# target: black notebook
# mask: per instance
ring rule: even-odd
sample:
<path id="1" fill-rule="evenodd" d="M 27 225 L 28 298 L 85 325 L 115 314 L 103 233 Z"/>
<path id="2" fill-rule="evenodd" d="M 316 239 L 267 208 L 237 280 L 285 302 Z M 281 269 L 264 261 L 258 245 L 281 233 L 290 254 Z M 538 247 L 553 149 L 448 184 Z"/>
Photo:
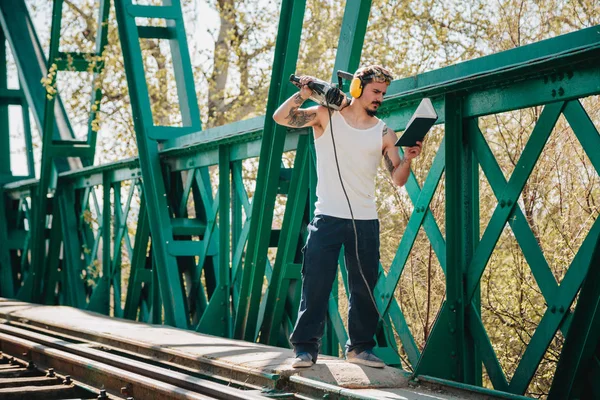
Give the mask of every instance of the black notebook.
<path id="1" fill-rule="evenodd" d="M 416 146 L 418 141 L 422 142 L 425 136 L 437 120 L 438 117 L 429 98 L 424 98 L 420 103 L 415 112 L 409 121 L 404 132 L 396 142 L 395 145 L 398 146 L 409 147 Z"/>

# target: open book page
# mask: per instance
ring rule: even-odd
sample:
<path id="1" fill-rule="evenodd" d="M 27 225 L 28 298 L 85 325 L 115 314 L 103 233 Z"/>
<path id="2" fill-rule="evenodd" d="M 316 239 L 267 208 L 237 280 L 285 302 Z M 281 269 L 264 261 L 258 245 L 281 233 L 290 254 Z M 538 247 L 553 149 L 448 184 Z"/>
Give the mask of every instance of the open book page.
<path id="1" fill-rule="evenodd" d="M 419 105 L 407 124 L 407 127 L 410 126 L 414 119 L 418 118 L 437 119 L 437 114 L 429 98 L 423 98 Z"/>
<path id="2" fill-rule="evenodd" d="M 438 119 L 437 115 L 430 99 L 424 98 L 419 105 L 417 109 L 410 119 L 404 132 L 396 142 L 396 146 L 410 147 L 415 146 L 418 142 L 422 142 L 425 136 Z"/>

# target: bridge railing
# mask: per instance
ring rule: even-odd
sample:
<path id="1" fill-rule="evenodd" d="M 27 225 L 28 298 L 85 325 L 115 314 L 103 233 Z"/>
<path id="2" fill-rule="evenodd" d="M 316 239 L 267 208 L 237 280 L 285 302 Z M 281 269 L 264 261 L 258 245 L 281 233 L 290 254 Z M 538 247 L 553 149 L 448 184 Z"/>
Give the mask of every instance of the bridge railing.
<path id="1" fill-rule="evenodd" d="M 560 334 L 568 338 L 576 296 L 591 266 L 594 247 L 600 236 L 600 225 L 597 208 L 589 214 L 594 222 L 559 283 L 521 204 L 520 195 L 562 115 L 566 119 L 597 177 L 600 171 L 600 136 L 580 99 L 600 93 L 600 40 L 597 27 L 392 82 L 380 115 L 394 131 L 402 131 L 421 97 L 431 97 L 444 133 L 428 141 L 439 144 L 425 177 L 411 174 L 406 189 L 413 207 L 390 265 L 383 265 L 374 296 L 385 323 L 379 328 L 377 352 L 391 364 L 411 369 L 415 374 L 481 385 L 483 364 L 492 388 L 516 394 L 525 393 L 552 341 Z M 158 152 L 162 177 L 165 193 L 145 193 L 142 175 L 149 161 L 132 160 L 61 174 L 46 213 L 47 261 L 44 271 L 43 300 L 49 303 L 68 304 L 112 315 L 156 323 L 168 322 L 166 296 L 184 293 L 184 327 L 211 334 L 248 339 L 286 347 L 299 302 L 301 248 L 311 214 L 315 183 L 314 152 L 308 131 L 266 130 L 271 122 L 268 116 L 181 136 L 164 142 Z M 546 304 L 510 379 L 481 317 L 480 284 L 503 231 L 509 225 Z M 422 229 L 445 276 L 443 301 L 433 327 L 424 343 L 416 338 L 399 286 Z M 10 264 L 2 263 L 2 293 L 18 293 L 31 268 L 28 257 L 31 196 L 36 186 L 36 181 L 20 181 L 3 186 Z M 530 107 L 541 109 L 512 174 L 506 176 L 492 150 L 483 117 Z M 153 240 L 159 232 L 148 223 L 154 211 L 148 205 L 147 196 L 165 196 L 170 222 L 166 243 L 161 244 L 176 261 L 178 283 L 170 287 L 161 280 Z M 323 352 L 337 355 L 348 334 L 336 286 L 331 296 Z M 487 225 L 481 221 L 479 182 L 486 180 L 497 201 Z M 269 163 L 254 185 L 244 174 L 244 164 L 256 160 L 264 165 L 270 150 Z M 444 203 L 437 219 L 430 203 L 443 184 Z M 281 151 L 294 152 L 293 166 L 281 164 Z M 273 207 L 285 208 L 281 222 L 272 220 Z M 255 204 L 258 192 L 272 188 L 274 196 L 257 197 L 267 202 Z M 293 89 L 282 89 L 276 96 L 283 98 Z M 257 212 L 257 207 L 270 209 L 270 214 Z M 274 149 L 276 140 L 283 141 L 281 149 Z M 275 76 L 286 76 L 284 68 Z"/>

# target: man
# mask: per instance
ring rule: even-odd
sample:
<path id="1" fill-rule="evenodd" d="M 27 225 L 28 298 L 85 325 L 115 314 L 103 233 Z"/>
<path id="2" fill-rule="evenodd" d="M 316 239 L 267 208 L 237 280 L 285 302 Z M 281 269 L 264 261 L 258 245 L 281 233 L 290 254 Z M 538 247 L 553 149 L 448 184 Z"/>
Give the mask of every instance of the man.
<path id="1" fill-rule="evenodd" d="M 291 365 L 296 368 L 312 366 L 316 362 L 325 321 L 332 284 L 337 273 L 338 255 L 343 244 L 350 292 L 348 322 L 349 339 L 346 345 L 346 358 L 349 362 L 382 368 L 386 365 L 371 352 L 375 345 L 374 336 L 379 316 L 374 304 L 372 295 L 378 276 L 379 250 L 379 225 L 375 201 L 375 176 L 382 156 L 395 184 L 403 187 L 409 175 L 411 160 L 421 153 L 421 143 L 406 150 L 402 160 L 395 145 L 396 134 L 375 116 L 392 78 L 391 74 L 381 66 L 375 65 L 358 69 L 351 86 L 352 101 L 338 112 L 320 106 L 298 109 L 313 93 L 307 84 L 315 78 L 306 76 L 300 77 L 300 91 L 285 101 L 272 116 L 278 124 L 290 127 L 312 127 L 317 157 L 317 199 L 314 219 L 308 226 L 309 235 L 303 251 L 304 257 L 302 268 L 302 293 L 297 322 L 290 339 L 294 347 L 296 358 Z M 356 244 L 354 221 L 358 238 L 358 250 Z"/>

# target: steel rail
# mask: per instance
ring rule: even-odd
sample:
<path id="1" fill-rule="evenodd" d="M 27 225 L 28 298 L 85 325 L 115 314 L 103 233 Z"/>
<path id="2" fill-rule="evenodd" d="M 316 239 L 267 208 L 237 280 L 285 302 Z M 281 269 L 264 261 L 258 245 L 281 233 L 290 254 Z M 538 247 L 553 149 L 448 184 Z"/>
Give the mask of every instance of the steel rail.
<path id="1" fill-rule="evenodd" d="M 167 348 L 158 348 L 140 341 L 133 341 L 107 335 L 97 335 L 83 331 L 79 331 L 62 326 L 49 325 L 32 320 L 21 322 L 11 320 L 10 325 L 49 336 L 72 342 L 88 343 L 88 346 L 93 345 L 112 348 L 115 352 L 149 362 L 159 363 L 169 368 L 175 368 L 184 372 L 201 374 L 215 380 L 229 383 L 233 385 L 255 389 L 264 388 L 275 388 L 280 376 L 276 374 L 261 372 L 247 368 L 242 365 L 232 365 L 215 359 L 186 357 Z"/>
<path id="2" fill-rule="evenodd" d="M 68 374 L 76 380 L 95 386 L 104 386 L 109 393 L 118 396 L 124 387 L 127 395 L 139 399 L 154 398 L 159 395 L 166 399 L 214 399 L 253 400 L 265 399 L 265 397 L 252 391 L 245 391 L 151 364 L 117 355 L 96 348 L 90 343 L 74 343 L 4 324 L 0 328 L 0 343 L 4 352 L 11 354 L 27 353 L 31 361 L 38 365 Z M 95 347 L 102 347 L 101 343 L 96 343 Z"/>

